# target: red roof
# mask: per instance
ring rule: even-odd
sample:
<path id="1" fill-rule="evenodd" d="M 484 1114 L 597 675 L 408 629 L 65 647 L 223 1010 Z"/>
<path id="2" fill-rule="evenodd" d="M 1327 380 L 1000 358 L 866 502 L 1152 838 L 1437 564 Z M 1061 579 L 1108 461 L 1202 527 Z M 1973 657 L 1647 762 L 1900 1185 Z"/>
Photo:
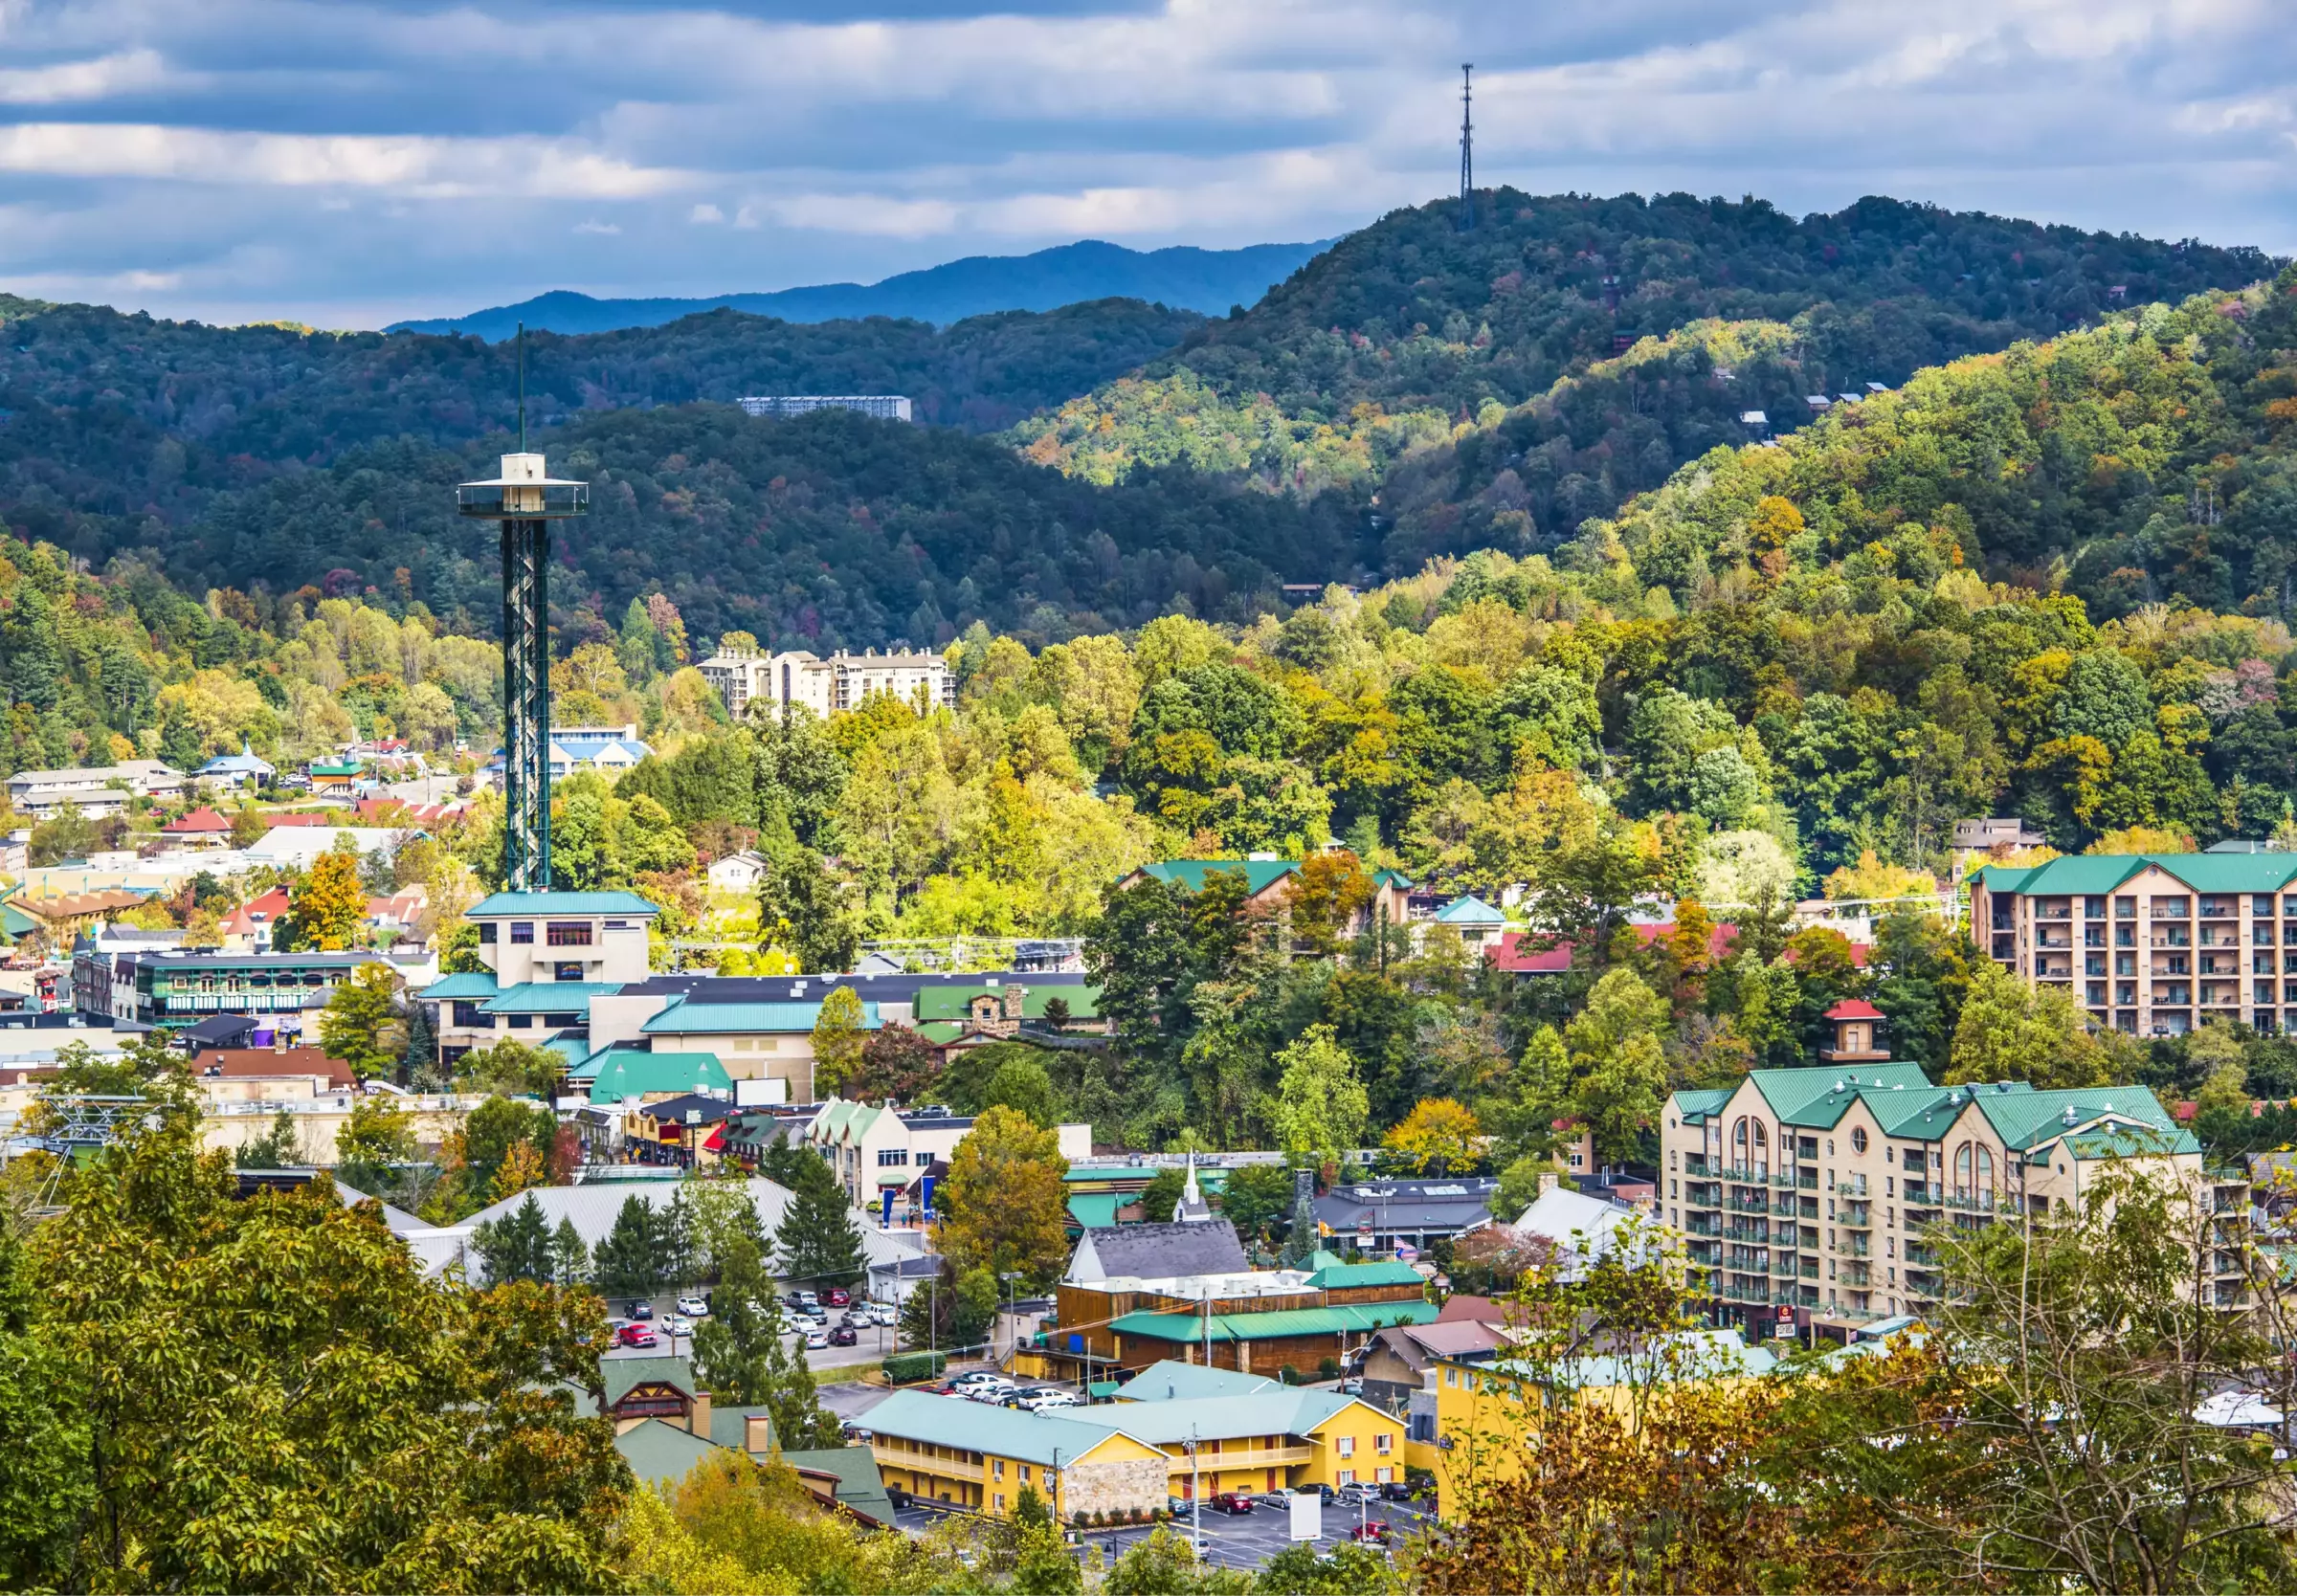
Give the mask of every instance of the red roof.
<path id="1" fill-rule="evenodd" d="M 287 813 L 271 813 L 264 816 L 269 828 L 343 826 L 348 823 L 340 811 L 328 812 L 298 811 Z"/>
<path id="2" fill-rule="evenodd" d="M 1461 1294 L 1448 1297 L 1439 1310 L 1437 1321 L 1446 1323 L 1464 1321 L 1490 1323 L 1505 1322 L 1505 1315 L 1501 1305 L 1494 1298 Z"/>
<path id="3" fill-rule="evenodd" d="M 726 1124 L 722 1121 L 712 1129 L 702 1144 L 702 1149 L 711 1152 L 722 1152 L 724 1148 L 724 1138 Z"/>
<path id="4" fill-rule="evenodd" d="M 1847 999 L 1839 1003 L 1825 1012 L 1822 1017 L 1828 1020 L 1847 1020 L 1884 1019 L 1883 1012 L 1863 1000 Z"/>
<path id="5" fill-rule="evenodd" d="M 1502 935 L 1497 944 L 1485 954 L 1497 969 L 1506 972 L 1524 974 L 1560 974 L 1568 972 L 1571 966 L 1572 944 L 1564 942 L 1551 948 L 1522 947 L 1527 933 L 1509 932 Z"/>
<path id="6" fill-rule="evenodd" d="M 161 828 L 163 834 L 202 834 L 228 832 L 233 823 L 210 807 L 202 807 Z"/>
<path id="7" fill-rule="evenodd" d="M 249 934 L 259 924 L 274 921 L 288 911 L 291 899 L 286 889 L 275 886 L 256 898 L 225 918 L 220 928 L 225 935 Z"/>

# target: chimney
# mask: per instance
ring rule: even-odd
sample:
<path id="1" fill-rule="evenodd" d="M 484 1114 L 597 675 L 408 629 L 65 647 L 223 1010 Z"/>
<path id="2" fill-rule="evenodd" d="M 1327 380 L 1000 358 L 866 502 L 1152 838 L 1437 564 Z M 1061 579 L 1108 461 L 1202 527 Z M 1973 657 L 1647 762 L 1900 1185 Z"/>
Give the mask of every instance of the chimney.
<path id="1" fill-rule="evenodd" d="M 1023 1017 L 1024 1008 L 1025 986 L 1016 983 L 1008 983 L 1004 989 L 1005 1018 L 1017 1021 Z"/>
<path id="2" fill-rule="evenodd" d="M 706 1439 L 710 1436 L 712 1426 L 712 1396 L 707 1390 L 695 1393 L 690 1409 L 689 1433 Z"/>

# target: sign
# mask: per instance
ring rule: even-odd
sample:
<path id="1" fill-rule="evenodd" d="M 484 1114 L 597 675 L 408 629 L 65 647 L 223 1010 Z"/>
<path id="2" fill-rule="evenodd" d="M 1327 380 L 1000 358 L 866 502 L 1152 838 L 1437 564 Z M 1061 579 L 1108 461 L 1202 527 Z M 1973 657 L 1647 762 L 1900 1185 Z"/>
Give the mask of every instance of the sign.
<path id="1" fill-rule="evenodd" d="M 881 1227 L 890 1230 L 892 1226 L 894 1207 L 898 1189 L 888 1186 L 881 1190 Z"/>
<path id="2" fill-rule="evenodd" d="M 1321 1494 L 1313 1490 L 1294 1491 L 1289 1499 L 1289 1539 L 1294 1542 L 1319 1540 L 1323 1533 L 1322 1525 L 1323 1504 Z"/>
<path id="3" fill-rule="evenodd" d="M 933 1202 L 935 1184 L 935 1177 L 929 1174 L 920 1178 L 920 1186 L 923 1220 L 929 1226 L 934 1220 Z"/>

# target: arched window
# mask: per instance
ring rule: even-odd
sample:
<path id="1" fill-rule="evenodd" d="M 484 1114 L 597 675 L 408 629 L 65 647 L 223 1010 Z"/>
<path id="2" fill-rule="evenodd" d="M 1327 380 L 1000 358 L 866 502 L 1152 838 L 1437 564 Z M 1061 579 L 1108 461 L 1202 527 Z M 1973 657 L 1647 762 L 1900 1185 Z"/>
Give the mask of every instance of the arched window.
<path id="1" fill-rule="evenodd" d="M 1973 1180 L 1973 1144 L 1966 1141 L 1956 1148 L 1953 1157 L 1953 1180 L 1955 1196 L 1967 1199 L 1971 1194 Z"/>
<path id="2" fill-rule="evenodd" d="M 1753 1155 L 1753 1166 L 1756 1173 L 1768 1175 L 1768 1138 L 1766 1128 L 1761 1121 L 1751 1121 Z"/>
<path id="3" fill-rule="evenodd" d="M 1980 1144 L 1975 1147 L 1975 1196 L 1991 1200 L 1995 1184 L 1995 1166 L 1994 1158 L 1990 1148 Z"/>

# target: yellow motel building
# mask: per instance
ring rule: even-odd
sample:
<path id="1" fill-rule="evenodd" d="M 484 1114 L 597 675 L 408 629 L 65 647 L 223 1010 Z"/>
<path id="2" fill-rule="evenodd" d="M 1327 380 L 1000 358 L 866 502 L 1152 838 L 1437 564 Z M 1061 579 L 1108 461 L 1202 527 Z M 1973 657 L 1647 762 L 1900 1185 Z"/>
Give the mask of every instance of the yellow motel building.
<path id="1" fill-rule="evenodd" d="M 1748 1345 L 1736 1331 L 1688 1331 L 1659 1339 L 1633 1353 L 1587 1356 L 1535 1370 L 1516 1362 L 1474 1363 L 1449 1357 L 1434 1360 L 1429 1370 L 1436 1397 L 1437 1441 L 1432 1449 L 1414 1446 L 1415 1462 L 1428 1455 L 1438 1487 L 1438 1517 L 1454 1520 L 1464 1490 L 1477 1479 L 1505 1479 L 1520 1470 L 1533 1444 L 1534 1417 L 1543 1410 L 1570 1403 L 1595 1403 L 1631 1412 L 1638 1393 L 1657 1384 L 1689 1380 L 1739 1381 L 1768 1376 L 1778 1364 L 1773 1353 Z"/>
<path id="2" fill-rule="evenodd" d="M 887 1489 L 995 1516 L 1010 1515 L 1023 1487 L 1032 1487 L 1064 1520 L 1078 1513 L 1151 1511 L 1196 1492 L 1247 1491 L 1257 1494 L 1298 1486 L 1381 1482 L 1404 1477 L 1404 1430 L 1400 1420 L 1349 1396 L 1175 1363 L 1169 1381 L 1153 1365 L 1133 1380 L 1134 1398 L 1080 1408 L 1031 1413 L 912 1390 L 898 1392 L 863 1416 Z M 1223 1376 L 1244 1389 L 1208 1389 L 1207 1376 Z M 1162 1396 L 1167 1387 L 1194 1394 Z"/>

